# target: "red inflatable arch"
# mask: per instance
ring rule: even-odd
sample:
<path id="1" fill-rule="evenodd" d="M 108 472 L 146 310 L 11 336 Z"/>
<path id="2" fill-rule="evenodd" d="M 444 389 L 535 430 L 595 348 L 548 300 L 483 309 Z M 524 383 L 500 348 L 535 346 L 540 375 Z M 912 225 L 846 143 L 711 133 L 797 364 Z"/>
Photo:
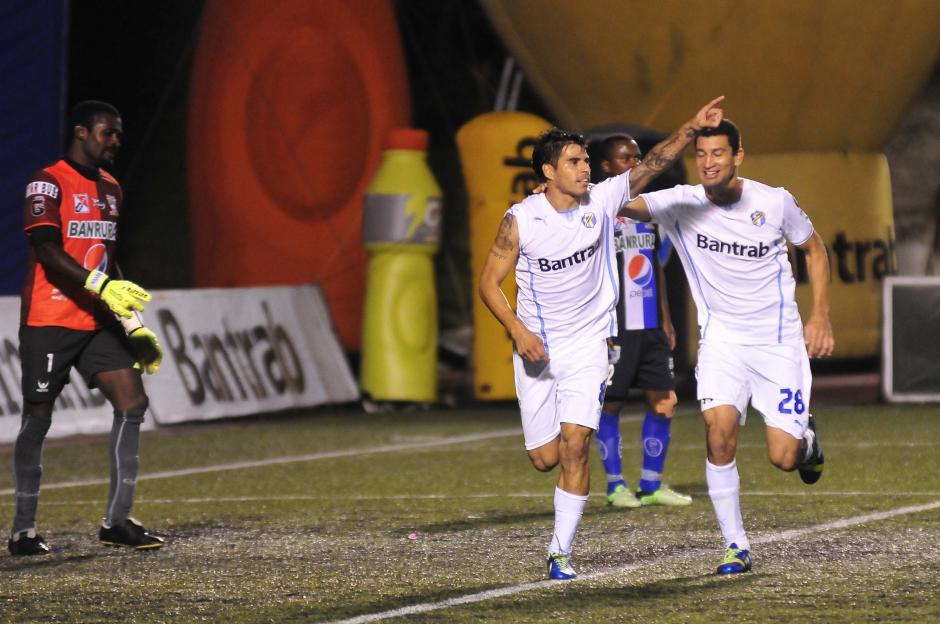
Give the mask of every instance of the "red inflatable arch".
<path id="1" fill-rule="evenodd" d="M 189 194 L 195 285 L 202 287 L 285 284 L 315 282 L 323 287 L 344 348 L 357 352 L 360 345 L 363 280 L 366 256 L 361 243 L 362 194 L 379 162 L 383 140 L 389 128 L 411 125 L 406 70 L 391 1 L 382 0 L 294 0 L 229 2 L 210 0 L 206 6 L 191 82 L 188 139 Z"/>

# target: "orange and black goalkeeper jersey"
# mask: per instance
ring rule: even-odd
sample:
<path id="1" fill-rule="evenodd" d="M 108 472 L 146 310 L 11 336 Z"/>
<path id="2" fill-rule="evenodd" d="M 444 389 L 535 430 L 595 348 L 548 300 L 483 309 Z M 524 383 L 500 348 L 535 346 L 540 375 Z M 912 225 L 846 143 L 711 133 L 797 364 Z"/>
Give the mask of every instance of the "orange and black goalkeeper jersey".
<path id="1" fill-rule="evenodd" d="M 53 226 L 61 230 L 63 250 L 86 269 L 111 273 L 117 234 L 117 222 L 122 200 L 122 191 L 116 180 L 105 171 L 83 173 L 63 159 L 33 174 L 27 186 L 24 213 L 24 229 L 28 235 L 31 229 L 40 226 Z M 55 274 L 48 274 L 36 258 L 35 250 L 30 245 L 26 280 L 22 291 L 21 324 L 33 326 L 57 326 L 80 330 L 92 330 L 100 327 L 99 317 L 102 311 L 93 295 L 84 289 L 82 284 L 74 284 Z"/>

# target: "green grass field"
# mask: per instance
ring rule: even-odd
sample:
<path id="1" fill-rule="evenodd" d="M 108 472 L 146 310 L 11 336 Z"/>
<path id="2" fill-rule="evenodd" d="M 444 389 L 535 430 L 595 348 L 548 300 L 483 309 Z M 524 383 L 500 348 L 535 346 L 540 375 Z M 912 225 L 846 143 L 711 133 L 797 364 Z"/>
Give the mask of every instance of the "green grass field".
<path id="1" fill-rule="evenodd" d="M 779 472 L 766 461 L 763 424 L 755 414 L 743 431 L 738 453 L 744 517 L 752 541 L 754 571 L 730 578 L 712 574 L 723 547 L 704 482 L 703 428 L 697 413 L 676 416 L 666 481 L 696 498 L 691 508 L 616 510 L 605 507 L 603 472 L 594 452 L 592 495 L 574 546 L 578 581 L 544 582 L 544 556 L 552 525 L 552 493 L 557 474 L 536 473 L 525 456 L 515 406 L 507 404 L 473 409 L 366 414 L 350 409 L 164 429 L 145 434 L 135 516 L 168 536 L 167 548 L 144 554 L 103 548 L 95 541 L 107 487 L 106 441 L 100 438 L 48 443 L 39 523 L 55 552 L 43 558 L 0 557 L 0 622 L 264 622 L 379 621 L 391 618 L 412 622 L 713 622 L 940 622 L 940 410 L 933 407 L 819 407 L 815 409 L 828 466 L 819 484 L 805 487 L 796 475 Z M 639 469 L 639 417 L 623 418 L 625 476 L 635 483 Z M 0 524 L 9 528 L 13 509 L 9 467 L 0 473 Z M 10 467 L 12 449 L 4 448 L 0 462 Z"/>

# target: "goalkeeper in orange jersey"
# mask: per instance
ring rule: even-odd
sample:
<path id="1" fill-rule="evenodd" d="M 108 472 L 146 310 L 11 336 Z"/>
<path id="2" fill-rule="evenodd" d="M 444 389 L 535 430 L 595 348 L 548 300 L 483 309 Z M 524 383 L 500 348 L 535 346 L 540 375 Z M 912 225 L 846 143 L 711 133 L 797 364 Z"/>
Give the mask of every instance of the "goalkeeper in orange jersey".
<path id="1" fill-rule="evenodd" d="M 99 532 L 99 541 L 108 545 L 147 549 L 163 547 L 164 539 L 152 534 L 130 516 L 138 470 L 139 431 L 148 403 L 140 372 L 157 372 L 163 354 L 153 332 L 141 325 L 136 315 L 152 297 L 133 282 L 111 278 L 122 197 L 121 186 L 103 167 L 112 166 L 121 144 L 122 120 L 116 108 L 103 102 L 87 101 L 74 106 L 69 119 L 71 138 L 65 157 L 32 175 L 26 190 L 24 229 L 30 241 L 27 277 L 22 292 L 21 324 L 19 333 L 23 399 L 22 425 L 15 444 L 14 465 L 16 508 L 8 549 L 12 555 L 43 555 L 51 550 L 37 530 L 36 515 L 40 488 L 42 445 L 51 423 L 53 405 L 75 367 L 91 387 L 97 387 L 115 409 L 109 447 L 110 485 L 104 519 Z M 121 318 L 129 332 L 125 334 L 115 316 Z"/>

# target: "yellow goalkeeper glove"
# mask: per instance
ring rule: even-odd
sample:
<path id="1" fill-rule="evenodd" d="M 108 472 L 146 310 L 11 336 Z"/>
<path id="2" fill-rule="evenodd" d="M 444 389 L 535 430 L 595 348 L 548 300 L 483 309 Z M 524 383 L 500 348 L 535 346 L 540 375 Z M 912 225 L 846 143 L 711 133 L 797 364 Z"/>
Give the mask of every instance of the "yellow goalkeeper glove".
<path id="1" fill-rule="evenodd" d="M 151 301 L 151 296 L 144 289 L 132 282 L 125 280 L 114 280 L 101 271 L 92 270 L 86 279 L 84 287 L 88 290 L 98 295 L 111 311 L 124 318 L 130 318 L 134 310 L 142 312 L 145 303 Z"/>
<path id="2" fill-rule="evenodd" d="M 141 326 L 131 332 L 128 336 L 138 362 L 133 366 L 148 374 L 156 373 L 159 369 L 162 361 L 163 353 L 159 343 L 157 337 L 153 331 L 143 326 Z"/>

